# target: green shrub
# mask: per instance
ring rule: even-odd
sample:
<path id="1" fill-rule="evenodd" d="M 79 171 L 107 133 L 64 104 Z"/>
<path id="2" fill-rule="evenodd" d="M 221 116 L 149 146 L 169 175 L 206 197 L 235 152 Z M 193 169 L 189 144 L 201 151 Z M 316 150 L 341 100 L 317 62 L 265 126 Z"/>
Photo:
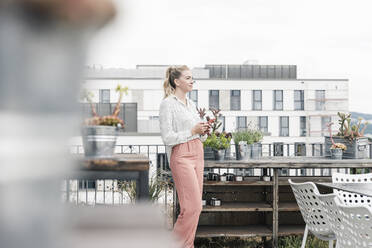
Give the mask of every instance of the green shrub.
<path id="1" fill-rule="evenodd" d="M 248 129 L 244 130 L 239 130 L 235 132 L 232 134 L 234 141 L 235 144 L 237 144 L 241 141 L 245 141 L 248 143 L 246 144 L 251 144 L 256 143 L 261 141 L 263 137 L 263 133 L 260 130 L 256 129 Z"/>
<path id="2" fill-rule="evenodd" d="M 219 150 L 226 149 L 230 147 L 231 138 L 232 138 L 231 134 L 229 133 L 224 132 L 220 133 L 216 131 L 217 132 L 212 132 L 203 143 L 204 147 L 210 147 L 215 150 Z"/>

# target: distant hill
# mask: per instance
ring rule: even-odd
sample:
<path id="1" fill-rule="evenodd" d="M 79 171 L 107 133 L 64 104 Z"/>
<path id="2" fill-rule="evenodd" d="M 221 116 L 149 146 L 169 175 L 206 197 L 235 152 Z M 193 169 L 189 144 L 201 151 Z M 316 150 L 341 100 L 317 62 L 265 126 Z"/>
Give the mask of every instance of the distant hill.
<path id="1" fill-rule="evenodd" d="M 363 120 L 363 122 L 366 121 L 370 122 L 365 132 L 365 134 L 371 134 L 372 136 L 372 114 L 369 114 L 357 112 L 350 112 L 351 114 L 352 120 L 352 124 L 355 124 L 358 120 L 358 119 L 360 116 Z"/>
<path id="2" fill-rule="evenodd" d="M 357 112 L 350 112 L 352 116 L 353 119 L 356 119 L 360 117 L 364 119 L 362 120 L 372 120 L 372 114 L 369 114 Z"/>

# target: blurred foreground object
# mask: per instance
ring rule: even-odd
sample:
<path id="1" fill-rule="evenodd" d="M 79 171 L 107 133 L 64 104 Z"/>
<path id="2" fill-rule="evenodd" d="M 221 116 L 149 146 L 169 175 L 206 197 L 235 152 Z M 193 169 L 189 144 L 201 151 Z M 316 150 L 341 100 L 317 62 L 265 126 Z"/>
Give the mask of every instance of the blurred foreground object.
<path id="1" fill-rule="evenodd" d="M 79 27 L 90 26 L 102 27 L 114 17 L 116 13 L 113 3 L 109 0 L 2 0 L 0 7 L 16 6 L 18 8 L 23 8 L 28 11 L 33 12 L 38 15 L 42 15 L 46 17 L 54 19 L 66 24 Z"/>
<path id="2" fill-rule="evenodd" d="M 125 247 L 132 248 L 174 248 L 181 247 L 176 241 L 169 231 L 166 230 L 164 222 L 165 217 L 161 214 L 161 210 L 153 205 L 147 204 L 139 204 L 135 205 L 119 206 L 117 207 L 97 206 L 93 208 L 89 207 L 73 208 L 71 212 L 72 227 L 68 228 L 68 241 L 65 247 L 74 248 L 100 248 L 104 247 L 117 248 L 121 248 Z"/>
<path id="3" fill-rule="evenodd" d="M 79 109 L 78 100 L 87 44 L 93 30 L 107 22 L 114 14 L 113 10 L 108 11 L 102 4 L 110 5 L 110 1 L 40 1 L 2 0 L 0 4 L 0 166 L 0 247 L 13 248 L 47 248 L 62 247 L 64 238 L 62 228 L 67 220 L 61 199 L 61 180 L 73 165 L 69 155 L 69 138 L 78 133 L 79 118 L 78 113 Z"/>

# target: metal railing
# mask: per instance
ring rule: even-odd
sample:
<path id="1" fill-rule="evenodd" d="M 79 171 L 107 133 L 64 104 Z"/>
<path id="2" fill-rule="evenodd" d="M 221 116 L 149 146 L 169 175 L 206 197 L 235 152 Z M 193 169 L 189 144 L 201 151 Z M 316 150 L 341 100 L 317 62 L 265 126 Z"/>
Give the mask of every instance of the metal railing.
<path id="1" fill-rule="evenodd" d="M 87 204 L 91 205 L 100 204 L 127 204 L 131 202 L 131 199 L 125 191 L 120 187 L 120 183 L 116 180 L 106 180 L 88 181 L 71 180 L 64 182 L 62 189 L 64 197 L 64 201 L 74 202 L 76 204 Z M 166 176 L 171 183 L 170 168 L 167 159 L 164 145 L 117 145 L 115 151 L 118 154 L 144 154 L 150 159 L 150 177 L 157 175 Z M 289 144 L 281 143 L 272 143 L 268 144 L 262 144 L 262 149 L 261 154 L 263 158 L 280 156 L 287 157 L 297 156 L 316 157 L 320 157 L 324 156 L 324 144 L 320 143 L 304 144 L 306 143 L 293 143 Z M 301 177 L 308 176 L 327 177 L 331 176 L 332 172 L 340 172 L 349 173 L 350 169 L 311 168 L 313 169 L 283 169 L 279 176 Z M 261 168 L 249 169 L 214 169 L 206 168 L 204 173 L 212 172 L 221 174 L 226 173 L 232 173 L 246 177 L 257 177 L 266 174 L 272 174 L 271 170 L 266 170 Z M 167 185 L 157 203 L 164 204 L 164 211 L 171 216 L 174 196 L 173 188 Z M 71 146 L 71 152 L 75 154 L 83 154 L 83 147 L 80 145 Z M 226 159 L 235 159 L 235 150 L 234 145 L 227 150 Z M 69 183 L 70 190 L 68 195 L 66 191 L 66 183 Z M 372 148 L 371 143 L 369 149 L 371 158 Z M 65 198 L 69 195 L 69 199 Z"/>

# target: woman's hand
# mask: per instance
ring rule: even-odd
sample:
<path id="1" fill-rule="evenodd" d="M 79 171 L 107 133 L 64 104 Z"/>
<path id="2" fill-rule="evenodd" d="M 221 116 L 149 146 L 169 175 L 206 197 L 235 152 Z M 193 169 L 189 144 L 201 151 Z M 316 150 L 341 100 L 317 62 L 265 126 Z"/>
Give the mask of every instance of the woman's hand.
<path id="1" fill-rule="evenodd" d="M 196 124 L 192 129 L 191 131 L 192 135 L 198 134 L 202 135 L 206 133 L 207 130 L 208 132 L 209 127 L 208 123 L 203 122 L 199 122 L 201 123 Z"/>

